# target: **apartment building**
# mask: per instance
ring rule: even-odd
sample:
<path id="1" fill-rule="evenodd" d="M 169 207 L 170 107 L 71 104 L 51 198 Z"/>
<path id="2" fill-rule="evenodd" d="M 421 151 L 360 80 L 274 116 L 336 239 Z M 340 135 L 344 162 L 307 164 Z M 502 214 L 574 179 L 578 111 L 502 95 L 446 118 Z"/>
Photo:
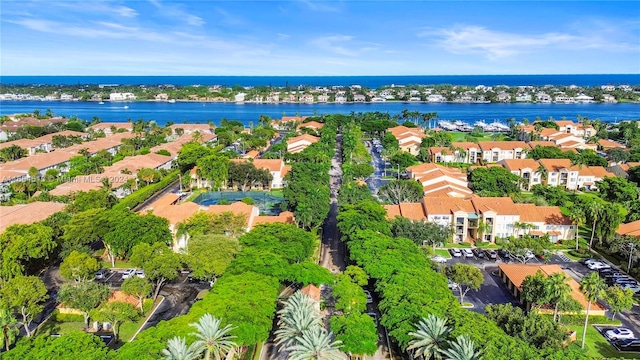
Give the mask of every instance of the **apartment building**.
<path id="1" fill-rule="evenodd" d="M 497 238 L 505 238 L 511 236 L 523 236 L 527 234 L 534 236 L 540 236 L 549 235 L 549 240 L 555 242 L 567 239 L 573 239 L 575 235 L 575 230 L 569 219 L 561 213 L 559 207 L 550 206 L 540 207 L 530 204 L 515 204 L 510 197 L 481 197 L 473 196 L 465 198 L 454 198 L 425 196 L 420 203 L 406 203 L 395 205 L 384 205 L 387 212 L 387 217 L 403 216 L 415 221 L 429 221 L 445 226 L 451 226 L 454 231 L 452 239 L 455 243 L 467 242 L 472 243 L 485 242 L 494 243 Z M 522 224 L 531 224 L 523 227 Z"/>

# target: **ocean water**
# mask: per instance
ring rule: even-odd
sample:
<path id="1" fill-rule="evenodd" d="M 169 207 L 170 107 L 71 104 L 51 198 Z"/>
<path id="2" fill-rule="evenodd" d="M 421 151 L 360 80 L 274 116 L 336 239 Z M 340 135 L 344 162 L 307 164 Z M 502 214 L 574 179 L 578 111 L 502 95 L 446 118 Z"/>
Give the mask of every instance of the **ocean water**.
<path id="1" fill-rule="evenodd" d="M 609 84 L 616 85 L 624 84 L 633 85 L 640 85 L 640 74 L 568 74 L 566 75 L 428 75 L 404 76 L 0 76 L 0 84 L 38 84 L 47 85 L 64 84 L 68 85 L 81 84 L 155 85 L 169 84 L 176 85 L 215 85 L 270 86 L 279 87 L 305 85 L 320 86 L 345 86 L 357 84 L 371 88 L 394 84 L 399 85 L 420 84 L 484 85 L 488 86 L 503 85 L 512 86 L 529 85 L 533 86 L 554 85 L 561 85 L 596 86 Z"/>
<path id="2" fill-rule="evenodd" d="M 285 116 L 304 115 L 309 116 L 336 113 L 345 114 L 378 111 L 393 115 L 400 114 L 402 110 L 426 112 L 437 112 L 439 120 L 458 120 L 471 124 L 478 121 L 506 123 L 507 118 L 515 118 L 518 122 L 527 117 L 531 122 L 538 117 L 545 119 L 552 117 L 557 120 L 564 118 L 574 120 L 578 115 L 592 119 L 599 119 L 606 122 L 614 122 L 626 120 L 640 120 L 640 104 L 625 103 L 615 104 L 543 104 L 521 103 L 471 104 L 441 103 L 406 103 L 400 102 L 333 104 L 246 104 L 224 103 L 180 102 L 173 103 L 159 102 L 98 103 L 94 102 L 30 101 L 0 101 L 0 115 L 20 113 L 30 113 L 37 109 L 44 113 L 49 108 L 55 115 L 69 117 L 76 116 L 81 119 L 90 120 L 95 116 L 106 122 L 123 122 L 140 119 L 153 120 L 162 126 L 168 122 L 178 123 L 205 123 L 210 120 L 219 125 L 221 119 L 238 120 L 248 126 L 252 122 L 257 123 L 260 115 L 267 115 L 275 119 Z"/>

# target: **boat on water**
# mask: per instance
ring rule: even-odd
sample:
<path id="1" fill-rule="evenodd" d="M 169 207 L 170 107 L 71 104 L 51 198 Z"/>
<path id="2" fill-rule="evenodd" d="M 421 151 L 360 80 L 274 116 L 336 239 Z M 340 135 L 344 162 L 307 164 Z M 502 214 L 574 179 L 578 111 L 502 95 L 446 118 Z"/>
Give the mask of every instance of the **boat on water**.
<path id="1" fill-rule="evenodd" d="M 127 105 L 126 105 L 122 108 L 127 109 L 130 107 Z"/>
<path id="2" fill-rule="evenodd" d="M 174 103 L 177 101 L 175 99 L 171 99 L 166 102 L 170 103 Z"/>
<path id="3" fill-rule="evenodd" d="M 105 103 L 102 101 L 100 101 L 99 104 L 102 105 Z"/>

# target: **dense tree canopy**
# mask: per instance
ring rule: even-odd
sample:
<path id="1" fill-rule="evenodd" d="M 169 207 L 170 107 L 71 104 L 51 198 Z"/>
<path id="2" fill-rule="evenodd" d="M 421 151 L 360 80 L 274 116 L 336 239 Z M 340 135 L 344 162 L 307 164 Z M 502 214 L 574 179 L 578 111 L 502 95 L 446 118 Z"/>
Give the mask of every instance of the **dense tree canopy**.
<path id="1" fill-rule="evenodd" d="M 422 184 L 414 180 L 394 180 L 379 188 L 378 195 L 382 201 L 394 204 L 409 202 L 417 202 L 424 196 Z"/>
<path id="2" fill-rule="evenodd" d="M 469 186 L 475 193 L 481 196 L 499 197 L 506 196 L 520 192 L 519 182 L 521 178 L 502 167 L 491 167 L 487 168 L 479 167 L 471 171 L 470 171 L 468 176 Z"/>

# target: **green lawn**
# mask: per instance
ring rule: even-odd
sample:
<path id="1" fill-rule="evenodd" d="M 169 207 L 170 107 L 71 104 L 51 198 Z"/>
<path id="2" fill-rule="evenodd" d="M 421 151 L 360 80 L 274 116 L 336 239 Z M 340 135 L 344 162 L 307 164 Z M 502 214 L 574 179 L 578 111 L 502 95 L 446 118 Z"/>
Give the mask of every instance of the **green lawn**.
<path id="1" fill-rule="evenodd" d="M 448 250 L 446 249 L 436 249 L 435 251 L 435 255 L 439 255 L 444 257 L 447 258 L 451 258 L 451 256 Z"/>
<path id="2" fill-rule="evenodd" d="M 625 354 L 617 351 L 593 326 L 588 326 L 585 344 L 585 349 L 590 359 L 612 359 L 616 358 L 621 359 L 636 359 L 640 358 L 640 354 Z M 569 328 L 577 332 L 577 339 L 574 343 L 579 347 L 580 347 L 582 339 L 583 326 L 569 326 Z"/>
<path id="3" fill-rule="evenodd" d="M 64 334 L 74 330 L 84 331 L 84 323 L 80 321 L 63 322 L 57 321 L 52 317 L 43 324 L 38 333 L 47 335 L 54 334 Z M 128 342 L 147 319 L 154 307 L 153 305 L 152 299 L 145 299 L 145 314 L 139 318 L 136 322 L 127 322 L 121 325 L 119 331 L 119 335 L 120 341 Z M 158 297 L 158 302 L 159 302 L 162 297 Z"/>
<path id="4" fill-rule="evenodd" d="M 452 141 L 455 142 L 460 142 L 465 141 L 465 136 L 469 134 L 470 133 L 460 132 L 449 132 L 449 133 L 452 137 Z M 493 133 L 482 133 L 482 136 L 474 138 L 480 141 L 491 141 Z M 499 134 L 500 138 L 497 140 L 505 140 L 506 136 L 502 134 Z"/>

